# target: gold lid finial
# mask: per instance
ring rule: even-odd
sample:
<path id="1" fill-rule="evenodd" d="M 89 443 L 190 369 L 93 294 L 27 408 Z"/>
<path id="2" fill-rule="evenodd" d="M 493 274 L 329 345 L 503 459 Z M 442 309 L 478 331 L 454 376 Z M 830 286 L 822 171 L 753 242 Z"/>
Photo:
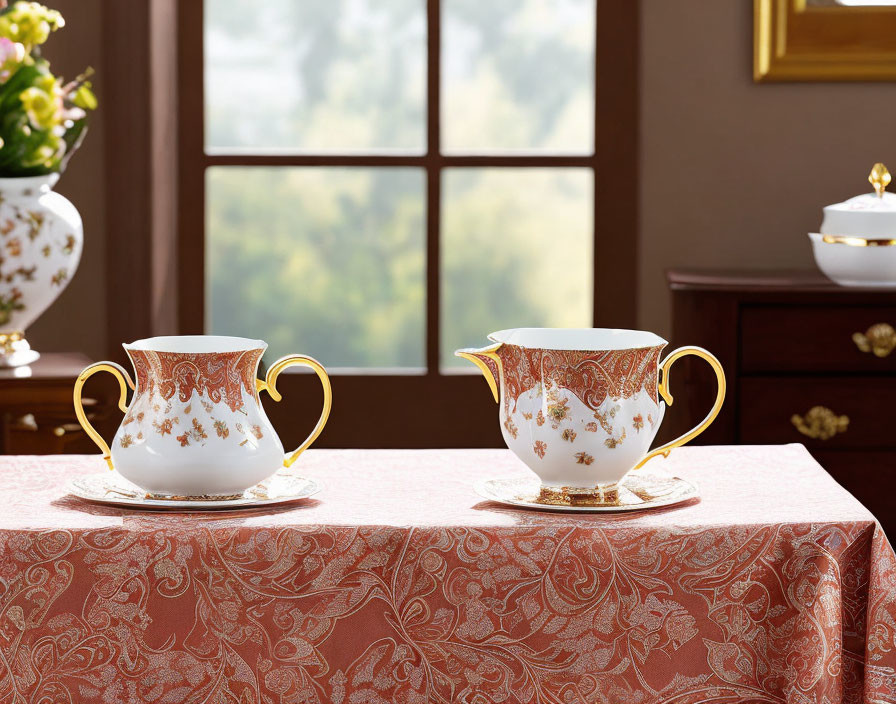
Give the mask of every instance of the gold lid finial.
<path id="1" fill-rule="evenodd" d="M 891 182 L 891 175 L 886 166 L 882 163 L 876 163 L 873 167 L 869 175 L 868 180 L 872 185 L 878 197 L 882 198 L 886 187 Z"/>

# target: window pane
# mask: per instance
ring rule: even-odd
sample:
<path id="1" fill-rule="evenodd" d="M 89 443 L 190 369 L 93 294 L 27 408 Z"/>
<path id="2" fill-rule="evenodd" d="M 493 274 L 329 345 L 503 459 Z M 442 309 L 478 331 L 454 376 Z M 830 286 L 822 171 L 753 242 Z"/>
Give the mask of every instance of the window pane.
<path id="1" fill-rule="evenodd" d="M 262 338 L 270 344 L 267 361 L 292 352 L 311 354 L 328 367 L 423 367 L 425 358 L 425 296 L 424 173 L 418 169 L 282 168 L 216 167 L 207 170 L 206 322 L 208 332 Z"/>
<path id="2" fill-rule="evenodd" d="M 537 152 L 592 153 L 594 145 L 594 50 L 596 9 L 594 0 L 443 0 L 442 51 L 442 145 L 444 152 Z"/>
<path id="3" fill-rule="evenodd" d="M 593 172 L 589 169 L 512 169 L 449 169 L 444 172 L 441 259 L 442 271 L 441 294 L 442 319 L 441 358 L 443 366 L 465 366 L 464 361 L 452 356 L 455 348 L 486 345 L 486 334 L 499 329 L 524 326 L 590 327 L 592 323 L 593 237 Z"/>
<path id="4" fill-rule="evenodd" d="M 267 0 L 261 3 L 238 0 L 205 0 L 205 25 L 206 139 L 208 148 L 266 149 L 314 152 L 394 150 L 424 152 L 425 118 L 425 0 Z"/>

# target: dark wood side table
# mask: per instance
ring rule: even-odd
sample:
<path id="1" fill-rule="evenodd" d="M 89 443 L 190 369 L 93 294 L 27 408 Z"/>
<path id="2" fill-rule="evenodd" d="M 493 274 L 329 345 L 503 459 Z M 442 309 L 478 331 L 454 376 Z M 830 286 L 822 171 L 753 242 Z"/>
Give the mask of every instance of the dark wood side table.
<path id="1" fill-rule="evenodd" d="M 0 454 L 30 454 L 97 453 L 98 449 L 79 426 L 75 415 L 72 395 L 75 380 L 82 369 L 92 362 L 88 357 L 76 353 L 46 353 L 28 368 L 0 369 Z M 114 414 L 116 408 L 114 380 L 97 379 L 96 383 L 92 380 L 86 389 L 84 404 L 91 422 L 110 440 L 117 424 Z"/>
<path id="2" fill-rule="evenodd" d="M 722 413 L 698 441 L 707 444 L 747 444 L 804 443 L 823 466 L 876 515 L 892 537 L 896 534 L 896 439 L 894 420 L 896 375 L 896 290 L 846 288 L 835 285 L 817 272 L 749 272 L 674 270 L 667 273 L 673 304 L 673 345 L 690 344 L 704 346 L 718 356 L 726 371 L 729 392 Z M 681 370 L 673 368 L 670 385 L 676 401 L 686 405 L 687 412 L 677 411 L 668 433 L 680 431 L 707 412 L 715 392 L 712 377 L 699 361 L 688 361 Z"/>

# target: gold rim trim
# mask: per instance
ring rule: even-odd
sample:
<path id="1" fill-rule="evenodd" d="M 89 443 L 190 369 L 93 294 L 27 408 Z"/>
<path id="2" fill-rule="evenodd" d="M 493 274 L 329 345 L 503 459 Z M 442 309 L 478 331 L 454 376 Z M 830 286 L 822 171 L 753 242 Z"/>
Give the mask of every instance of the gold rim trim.
<path id="1" fill-rule="evenodd" d="M 322 412 L 317 423 L 311 433 L 296 450 L 284 459 L 283 466 L 290 467 L 296 460 L 319 436 L 327 422 L 332 406 L 332 392 L 330 380 L 324 367 L 316 360 L 310 356 L 296 354 L 286 356 L 278 360 L 270 367 L 264 381 L 256 379 L 256 387 L 259 392 L 265 390 L 276 403 L 283 398 L 276 388 L 276 381 L 281 372 L 292 366 L 303 366 L 311 368 L 317 375 L 323 388 L 324 400 Z"/>
<path id="2" fill-rule="evenodd" d="M 896 245 L 896 239 L 873 239 L 850 236 L 826 235 L 822 235 L 822 241 L 829 244 L 840 244 L 855 247 L 875 247 L 892 246 Z"/>

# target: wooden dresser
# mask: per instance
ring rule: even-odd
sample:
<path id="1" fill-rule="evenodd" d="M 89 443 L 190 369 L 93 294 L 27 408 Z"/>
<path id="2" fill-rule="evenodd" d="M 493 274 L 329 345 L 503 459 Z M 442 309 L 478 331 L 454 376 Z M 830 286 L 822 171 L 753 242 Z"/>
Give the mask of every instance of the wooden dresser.
<path id="1" fill-rule="evenodd" d="M 76 419 L 72 397 L 75 380 L 83 368 L 91 363 L 86 356 L 75 353 L 46 353 L 33 365 L 11 369 L 0 369 L 0 454 L 42 454 L 79 453 L 98 454 L 99 450 L 81 428 Z M 89 418 L 99 432 L 110 440 L 121 418 L 116 406 L 116 385 L 111 377 L 91 381 L 84 398 L 84 405 Z"/>
<path id="2" fill-rule="evenodd" d="M 725 368 L 729 389 L 724 409 L 713 425 L 698 440 L 704 444 L 749 444 L 804 443 L 823 466 L 874 513 L 891 536 L 896 536 L 896 329 L 896 290 L 842 288 L 815 272 L 754 273 L 687 270 L 672 270 L 667 273 L 673 304 L 672 346 L 687 344 L 701 345 L 717 355 Z M 681 369 L 672 368 L 670 387 L 677 403 L 686 406 L 672 414 L 669 432 L 680 431 L 705 414 L 715 392 L 711 372 L 700 362 L 688 360 Z"/>

